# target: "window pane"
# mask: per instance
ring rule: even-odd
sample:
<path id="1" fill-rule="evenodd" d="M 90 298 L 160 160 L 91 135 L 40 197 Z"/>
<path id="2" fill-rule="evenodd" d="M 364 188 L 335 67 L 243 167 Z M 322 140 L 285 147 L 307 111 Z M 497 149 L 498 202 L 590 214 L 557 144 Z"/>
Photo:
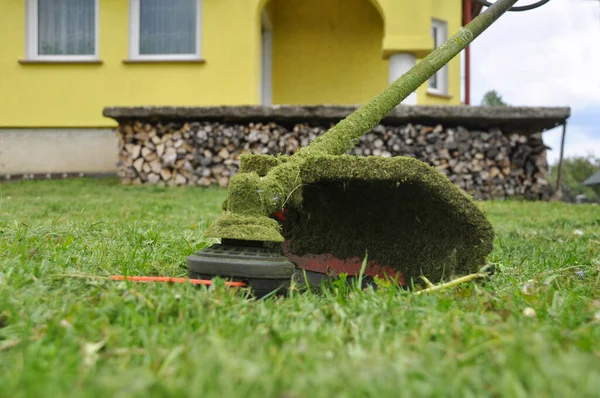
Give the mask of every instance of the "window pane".
<path id="1" fill-rule="evenodd" d="M 139 50 L 140 54 L 196 54 L 196 27 L 197 21 L 196 0 L 140 0 L 140 37 Z"/>
<path id="2" fill-rule="evenodd" d="M 38 55 L 95 55 L 95 0 L 38 0 Z"/>
<path id="3" fill-rule="evenodd" d="M 429 82 L 429 87 L 435 89 L 439 88 L 438 87 L 438 82 L 437 84 L 438 78 L 438 73 L 440 72 L 436 72 L 435 74 L 430 77 Z"/>
<path id="4" fill-rule="evenodd" d="M 439 88 L 438 87 L 438 75 L 436 72 L 429 80 L 429 87 L 435 89 Z M 434 48 L 437 48 L 439 44 L 437 38 L 438 40 L 438 28 L 434 26 L 432 28 L 432 35 L 434 43 Z"/>

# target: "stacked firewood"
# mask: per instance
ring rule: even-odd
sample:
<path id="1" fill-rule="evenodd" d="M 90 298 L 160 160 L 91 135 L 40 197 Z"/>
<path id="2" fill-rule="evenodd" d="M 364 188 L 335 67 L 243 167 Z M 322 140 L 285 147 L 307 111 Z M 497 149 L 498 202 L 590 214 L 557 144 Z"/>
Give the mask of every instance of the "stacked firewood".
<path id="1" fill-rule="evenodd" d="M 221 186 L 226 187 L 231 176 L 238 172 L 240 154 L 244 153 L 267 154 L 276 155 L 281 153 L 291 155 L 328 130 L 326 126 L 311 126 L 307 124 L 298 124 L 288 127 L 272 123 L 226 124 L 205 122 L 152 124 L 137 122 L 120 124 L 119 131 L 121 149 L 119 173 L 124 184 L 132 184 Z M 553 192 L 545 178 L 547 167 L 545 152 L 546 148 L 540 134 L 527 136 L 518 134 L 504 135 L 500 130 L 476 131 L 460 127 L 426 126 L 409 124 L 402 126 L 387 126 L 379 125 L 363 136 L 360 143 L 348 153 L 360 156 L 410 156 L 424 161 L 448 176 L 451 181 L 475 197 L 480 199 L 501 198 L 517 195 L 535 199 L 547 199 Z"/>
<path id="2" fill-rule="evenodd" d="M 505 135 L 498 129 L 493 128 L 487 131 L 468 130 L 461 127 L 444 129 L 441 125 L 433 126 L 408 125 L 400 128 L 387 128 L 379 125 L 362 138 L 361 145 L 353 149 L 351 153 L 357 155 L 396 156 L 412 156 L 435 167 L 449 178 L 452 182 L 477 198 L 486 199 L 518 195 L 534 199 L 548 199 L 552 194 L 552 189 L 544 178 L 548 169 L 546 158 L 546 147 L 541 138 L 541 134 L 527 136 L 518 134 Z"/>

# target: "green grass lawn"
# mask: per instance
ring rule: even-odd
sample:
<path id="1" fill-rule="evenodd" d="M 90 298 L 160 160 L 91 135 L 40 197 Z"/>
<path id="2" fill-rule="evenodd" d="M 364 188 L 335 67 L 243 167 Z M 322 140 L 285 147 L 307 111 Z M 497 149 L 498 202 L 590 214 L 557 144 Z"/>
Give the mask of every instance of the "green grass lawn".
<path id="1" fill-rule="evenodd" d="M 216 189 L 125 187 L 111 179 L 12 183 L 0 185 L 0 397 L 45 396 L 51 397 L 128 396 L 269 397 L 423 396 L 594 397 L 600 396 L 600 206 L 552 203 L 490 202 L 482 204 L 497 230 L 495 249 L 488 261 L 496 263 L 497 273 L 486 284 L 466 284 L 455 290 L 420 296 L 388 289 L 362 291 L 334 285 L 318 295 L 296 291 L 291 297 L 254 301 L 219 285 L 209 289 L 180 284 L 130 284 L 102 279 L 67 277 L 74 273 L 104 276 L 115 274 L 186 276 L 185 257 L 207 244 L 202 234 L 207 222 L 218 215 L 225 191 Z"/>

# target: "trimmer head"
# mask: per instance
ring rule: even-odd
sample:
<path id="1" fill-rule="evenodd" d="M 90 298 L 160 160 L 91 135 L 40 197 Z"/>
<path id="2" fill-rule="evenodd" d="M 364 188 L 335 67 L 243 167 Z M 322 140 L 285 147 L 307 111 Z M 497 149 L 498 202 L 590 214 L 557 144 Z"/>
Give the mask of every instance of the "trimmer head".
<path id="1" fill-rule="evenodd" d="M 260 298 L 270 293 L 281 295 L 288 293 L 292 280 L 301 285 L 307 285 L 312 289 L 318 288 L 323 281 L 330 280 L 341 273 L 348 275 L 348 283 L 359 276 L 362 260 L 356 257 L 343 260 L 335 257 L 331 254 L 298 256 L 291 254 L 288 250 L 280 251 L 276 249 L 264 247 L 262 242 L 250 241 L 230 241 L 224 244 L 214 244 L 189 256 L 187 260 L 188 276 L 191 280 L 210 280 L 217 277 L 233 282 L 240 282 L 249 288 L 255 297 Z M 403 276 L 389 268 L 385 269 L 370 261 L 365 269 L 364 276 L 361 282 L 363 287 L 373 283 L 373 277 L 378 276 L 384 278 L 388 275 L 398 274 L 395 281 L 404 284 Z M 283 246 L 289 246 L 288 242 Z"/>
<path id="2" fill-rule="evenodd" d="M 349 275 L 350 280 L 359 275 L 362 259 L 354 258 L 344 260 L 335 258 L 331 254 L 319 255 L 298 256 L 291 254 L 287 248 L 289 241 L 282 245 L 283 251 L 268 246 L 272 245 L 256 241 L 241 241 L 224 239 L 222 243 L 212 245 L 189 256 L 187 260 L 188 277 L 193 280 L 210 280 L 217 277 L 233 282 L 242 282 L 251 289 L 253 295 L 259 298 L 273 292 L 279 295 L 286 294 L 293 280 L 302 285 L 307 285 L 311 288 L 318 288 L 323 281 L 328 280 L 343 272 Z M 384 277 L 383 268 L 374 265 L 372 260 L 365 270 L 363 282 L 364 286 L 372 282 L 372 277 L 377 276 Z M 400 274 L 400 282 L 403 282 Z"/>
<path id="3" fill-rule="evenodd" d="M 254 294 L 259 297 L 277 290 L 282 292 L 286 291 L 294 274 L 295 267 L 287 258 L 277 251 L 264 247 L 263 242 L 253 241 L 244 241 L 224 239 L 221 244 L 216 244 L 190 255 L 187 260 L 188 276 L 192 279 L 211 279 L 217 276 L 227 280 L 245 282 L 252 289 Z"/>
<path id="4" fill-rule="evenodd" d="M 455 275 L 476 272 L 485 262 L 485 258 L 493 247 L 494 229 L 473 200 L 436 169 L 414 158 L 404 157 L 381 158 L 342 155 L 309 158 L 302 165 L 299 176 L 304 185 L 298 189 L 302 200 L 297 204 L 292 203 L 271 215 L 271 221 L 277 225 L 284 242 L 270 242 L 223 239 L 221 244 L 212 246 L 193 255 L 188 260 L 189 276 L 207 278 L 217 276 L 248 283 L 257 295 L 278 288 L 284 293 L 292 278 L 304 283 L 304 271 L 310 275 L 309 284 L 318 286 L 321 281 L 344 273 L 351 278 L 359 275 L 366 255 L 367 261 L 364 275 L 368 278 L 390 279 L 402 285 L 423 274 L 435 282 Z M 269 168 L 254 168 L 264 156 L 251 156 L 243 157 L 242 173 L 266 174 Z"/>

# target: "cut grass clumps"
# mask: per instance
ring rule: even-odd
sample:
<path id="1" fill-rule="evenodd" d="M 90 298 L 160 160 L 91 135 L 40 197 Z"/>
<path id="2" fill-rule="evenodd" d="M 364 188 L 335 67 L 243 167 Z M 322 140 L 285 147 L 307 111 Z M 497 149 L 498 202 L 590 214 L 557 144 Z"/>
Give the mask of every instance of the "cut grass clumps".
<path id="1" fill-rule="evenodd" d="M 290 251 L 296 255 L 330 253 L 339 258 L 364 257 L 367 253 L 370 259 L 400 271 L 408 278 L 424 275 L 436 280 L 455 274 L 476 272 L 493 248 L 494 231 L 488 220 L 473 200 L 434 168 L 421 161 L 407 157 L 382 158 L 344 155 L 340 156 L 314 156 L 303 159 L 300 167 L 294 169 L 295 192 L 302 194 L 299 198 L 285 202 L 286 220 L 277 229 L 286 240 L 290 240 Z M 253 222 L 251 216 L 229 212 L 222 221 L 215 223 L 213 233 L 222 232 L 226 222 L 231 229 L 226 237 L 239 239 L 239 229 Z M 264 176 L 263 166 L 269 162 L 262 155 L 253 162 L 250 157 L 244 157 L 246 173 L 239 174 L 244 187 L 248 187 L 247 181 L 265 181 L 251 170 L 250 165 L 256 165 Z M 242 203 L 247 205 L 258 196 L 249 191 L 240 196 L 235 185 L 227 200 L 228 208 L 239 209 L 241 205 L 231 202 L 231 198 L 244 198 Z M 271 215 L 280 208 L 273 207 L 269 210 Z M 275 228 L 277 223 L 270 223 L 269 228 Z M 277 171 L 288 167 L 275 167 Z"/>

